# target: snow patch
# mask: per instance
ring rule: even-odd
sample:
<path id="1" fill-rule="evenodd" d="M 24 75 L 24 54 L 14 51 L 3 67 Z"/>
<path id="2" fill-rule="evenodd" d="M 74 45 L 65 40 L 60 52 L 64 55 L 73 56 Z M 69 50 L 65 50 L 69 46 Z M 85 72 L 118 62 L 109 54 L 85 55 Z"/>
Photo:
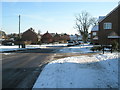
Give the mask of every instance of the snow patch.
<path id="1" fill-rule="evenodd" d="M 86 56 L 68 57 L 66 58 L 53 61 L 47 65 L 45 67 L 38 78 L 33 88 L 118 88 L 118 58 L 120 58 L 120 56 L 116 53 L 108 53 L 104 54 L 99 54 L 91 56 Z"/>
<path id="2" fill-rule="evenodd" d="M 64 48 L 59 51 L 59 53 L 91 53 L 94 52 L 90 50 L 91 48 L 92 46 L 93 48 L 93 45 L 85 44 L 83 45 L 72 46 L 70 47 Z"/>

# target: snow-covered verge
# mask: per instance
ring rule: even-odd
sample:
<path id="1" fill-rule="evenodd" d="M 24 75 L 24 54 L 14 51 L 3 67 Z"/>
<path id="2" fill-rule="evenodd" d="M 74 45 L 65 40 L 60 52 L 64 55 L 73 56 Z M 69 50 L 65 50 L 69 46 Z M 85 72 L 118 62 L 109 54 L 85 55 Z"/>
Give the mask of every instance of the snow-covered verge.
<path id="1" fill-rule="evenodd" d="M 42 47 L 62 47 L 67 46 L 67 43 L 63 43 L 65 44 L 44 44 L 40 46 Z"/>
<path id="2" fill-rule="evenodd" d="M 103 54 L 98 54 L 90 56 L 82 56 L 70 57 L 53 61 L 47 65 L 45 67 L 38 78 L 33 88 L 118 88 L 118 61 L 120 58 L 120 56 L 117 54 L 119 53 L 107 53 Z"/>
<path id="3" fill-rule="evenodd" d="M 19 46 L 18 45 L 12 46 L 0 46 L 0 52 L 4 51 L 8 51 L 19 50 L 30 49 L 37 48 L 41 48 L 54 47 L 60 47 L 67 46 L 67 44 L 45 44 L 43 45 L 26 45 L 26 48 L 19 48 Z"/>
<path id="4" fill-rule="evenodd" d="M 68 47 L 64 48 L 59 51 L 59 53 L 92 53 L 94 52 L 90 50 L 91 48 L 92 46 L 93 48 L 93 45 L 85 44 L 84 45 L 80 45 Z"/>
<path id="5" fill-rule="evenodd" d="M 63 44 L 48 44 L 36 45 L 26 45 L 26 48 L 41 48 L 54 47 L 64 47 L 68 45 L 65 43 Z"/>
<path id="6" fill-rule="evenodd" d="M 5 51 L 9 51 L 18 50 L 22 50 L 26 48 L 19 48 L 19 46 L 15 45 L 17 46 L 0 46 L 0 52 Z"/>

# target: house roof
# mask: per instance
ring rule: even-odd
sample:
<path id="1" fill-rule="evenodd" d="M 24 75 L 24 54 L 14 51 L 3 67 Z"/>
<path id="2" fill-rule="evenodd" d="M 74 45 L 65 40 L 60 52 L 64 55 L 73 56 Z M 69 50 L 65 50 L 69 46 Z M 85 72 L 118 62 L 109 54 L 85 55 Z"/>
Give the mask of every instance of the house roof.
<path id="1" fill-rule="evenodd" d="M 98 25 L 95 25 L 92 29 L 91 31 L 98 31 L 99 29 L 98 30 Z"/>
<path id="2" fill-rule="evenodd" d="M 51 38 L 52 36 L 49 32 L 48 34 L 48 30 L 46 33 L 42 35 L 42 38 Z"/>
<path id="3" fill-rule="evenodd" d="M 53 37 L 57 34 L 53 33 L 48 33 L 52 35 L 52 37 Z"/>
<path id="4" fill-rule="evenodd" d="M 55 37 L 60 37 L 60 35 L 56 33 L 54 36 Z"/>
<path id="5" fill-rule="evenodd" d="M 101 20 L 99 22 L 103 21 L 103 20 L 115 11 L 120 7 L 120 4 L 109 13 Z"/>
<path id="6" fill-rule="evenodd" d="M 6 36 L 6 33 L 5 32 L 0 30 L 0 36 Z"/>
<path id="7" fill-rule="evenodd" d="M 99 16 L 98 22 L 100 22 L 107 16 Z"/>
<path id="8" fill-rule="evenodd" d="M 30 28 L 24 32 L 23 33 L 23 34 L 30 31 L 31 32 L 37 35 L 38 35 L 33 28 Z"/>

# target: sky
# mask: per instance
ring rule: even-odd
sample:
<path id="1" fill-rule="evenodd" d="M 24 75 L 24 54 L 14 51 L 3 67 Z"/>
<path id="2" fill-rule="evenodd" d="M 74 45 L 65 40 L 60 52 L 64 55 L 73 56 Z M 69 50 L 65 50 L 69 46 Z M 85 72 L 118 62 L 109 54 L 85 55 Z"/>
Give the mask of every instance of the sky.
<path id="1" fill-rule="evenodd" d="M 36 33 L 37 32 L 40 30 L 42 34 L 47 32 L 47 31 L 51 33 L 63 33 L 72 34 L 76 34 L 78 33 L 76 29 L 74 29 L 75 23 L 75 15 L 79 14 L 82 11 L 86 11 L 90 13 L 93 17 L 105 16 L 106 15 L 118 5 L 118 2 L 2 2 L 2 27 L 1 25 L 2 30 L 6 32 L 7 34 L 14 33 L 19 33 L 18 16 L 21 15 L 21 32 L 24 32 L 31 27 L 35 29 Z"/>

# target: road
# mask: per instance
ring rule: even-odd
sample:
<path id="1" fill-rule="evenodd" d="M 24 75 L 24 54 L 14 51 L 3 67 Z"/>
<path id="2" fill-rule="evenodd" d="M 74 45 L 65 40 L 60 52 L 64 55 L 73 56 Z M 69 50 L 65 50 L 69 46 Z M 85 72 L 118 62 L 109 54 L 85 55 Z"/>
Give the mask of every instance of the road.
<path id="1" fill-rule="evenodd" d="M 4 56 L 3 54 L 2 61 L 2 86 L 3 90 L 5 88 L 32 88 L 36 80 L 43 68 L 51 59 L 53 55 L 56 51 L 57 49 L 52 48 L 50 49 L 42 49 L 30 50 L 17 52 L 14 54 L 6 55 Z"/>

